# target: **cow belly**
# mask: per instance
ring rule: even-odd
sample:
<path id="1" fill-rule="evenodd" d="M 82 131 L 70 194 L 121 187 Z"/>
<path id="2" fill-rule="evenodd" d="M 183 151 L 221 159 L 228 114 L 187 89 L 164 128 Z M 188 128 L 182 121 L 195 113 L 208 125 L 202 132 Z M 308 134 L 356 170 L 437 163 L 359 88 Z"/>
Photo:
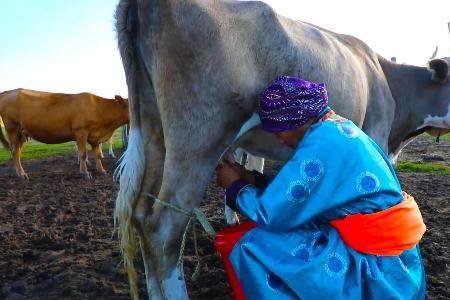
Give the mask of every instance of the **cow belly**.
<path id="1" fill-rule="evenodd" d="M 88 142 L 91 143 L 95 144 L 100 143 L 104 143 L 108 141 L 110 139 L 114 132 L 113 130 L 105 131 L 95 130 L 91 130 L 89 135 L 88 138 Z"/>
<path id="2" fill-rule="evenodd" d="M 25 127 L 24 129 L 27 134 L 34 139 L 40 142 L 50 144 L 55 144 L 62 143 L 75 140 L 73 133 L 71 129 L 64 128 L 64 126 L 52 128 L 36 127 Z"/>

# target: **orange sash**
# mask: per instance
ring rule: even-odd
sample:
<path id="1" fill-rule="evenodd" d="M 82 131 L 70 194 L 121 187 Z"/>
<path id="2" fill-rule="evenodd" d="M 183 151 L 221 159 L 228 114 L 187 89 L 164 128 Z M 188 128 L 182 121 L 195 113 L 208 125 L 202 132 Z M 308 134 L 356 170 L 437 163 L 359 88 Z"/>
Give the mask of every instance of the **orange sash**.
<path id="1" fill-rule="evenodd" d="M 382 211 L 370 214 L 360 214 L 348 215 L 344 219 L 334 220 L 329 223 L 336 228 L 344 242 L 351 248 L 359 252 L 376 255 L 385 256 L 398 256 L 405 250 L 413 248 L 420 240 L 425 232 L 426 228 L 419 209 L 413 197 L 403 192 L 404 201 L 392 207 Z"/>

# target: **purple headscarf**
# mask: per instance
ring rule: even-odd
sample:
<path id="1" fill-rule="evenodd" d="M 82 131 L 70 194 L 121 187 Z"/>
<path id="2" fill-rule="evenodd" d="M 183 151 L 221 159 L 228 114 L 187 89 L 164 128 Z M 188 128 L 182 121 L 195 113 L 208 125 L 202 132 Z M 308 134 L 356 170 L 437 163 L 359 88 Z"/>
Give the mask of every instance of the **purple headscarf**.
<path id="1" fill-rule="evenodd" d="M 280 76 L 273 81 L 262 94 L 260 101 L 260 109 L 259 114 L 263 129 L 269 132 L 280 132 L 294 129 L 303 125 L 310 119 L 318 116 L 328 105 L 327 91 L 324 83 L 316 83 L 304 80 L 296 77 L 286 76 Z"/>

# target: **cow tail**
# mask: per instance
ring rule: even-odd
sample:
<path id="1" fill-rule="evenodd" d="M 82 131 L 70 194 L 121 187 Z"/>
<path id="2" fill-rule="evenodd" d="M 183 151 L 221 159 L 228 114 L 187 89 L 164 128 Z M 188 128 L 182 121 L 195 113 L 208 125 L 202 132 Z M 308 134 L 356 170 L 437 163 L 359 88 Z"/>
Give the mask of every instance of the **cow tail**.
<path id="1" fill-rule="evenodd" d="M 136 254 L 136 234 L 132 226 L 132 217 L 135 204 L 139 196 L 142 182 L 144 177 L 145 165 L 144 146 L 141 131 L 141 125 L 139 103 L 139 97 L 135 79 L 138 71 L 137 50 L 135 45 L 137 21 L 137 5 L 136 0 L 121 0 L 118 5 L 116 11 L 116 28 L 119 48 L 123 64 L 127 78 L 130 113 L 130 123 L 131 127 L 129 135 L 128 146 L 126 150 L 118 162 L 118 166 L 114 174 L 116 179 L 119 178 L 120 184 L 120 189 L 115 204 L 114 221 L 114 225 L 118 232 L 119 244 L 123 259 L 124 267 L 128 275 L 131 296 L 135 299 L 139 299 L 139 295 L 137 285 L 137 274 L 134 266 L 134 262 Z"/>
<path id="2" fill-rule="evenodd" d="M 10 146 L 9 142 L 8 142 L 3 133 L 3 130 L 0 126 L 0 141 L 5 149 L 9 150 L 11 149 Z M 0 115 L 0 121 L 2 120 Z M 1 121 L 0 123 L 2 123 Z"/>

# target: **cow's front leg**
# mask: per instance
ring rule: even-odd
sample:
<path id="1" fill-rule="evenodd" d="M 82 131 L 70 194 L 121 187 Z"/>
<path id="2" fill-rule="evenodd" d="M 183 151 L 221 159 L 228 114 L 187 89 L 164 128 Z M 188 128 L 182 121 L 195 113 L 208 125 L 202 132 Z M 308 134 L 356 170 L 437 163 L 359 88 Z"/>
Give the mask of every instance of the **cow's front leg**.
<path id="1" fill-rule="evenodd" d="M 19 137 L 20 139 L 16 149 L 16 162 L 19 168 L 19 176 L 25 179 L 29 179 L 28 175 L 27 174 L 24 170 L 21 163 L 21 157 L 23 146 L 26 140 L 25 140 L 20 137 Z"/>
<path id="2" fill-rule="evenodd" d="M 107 173 L 102 164 L 102 153 L 100 144 L 91 144 L 93 151 L 94 149 L 95 155 L 95 163 L 98 174 L 99 173 L 106 175 Z"/>
<path id="3" fill-rule="evenodd" d="M 16 139 L 13 141 L 10 139 L 12 146 L 12 151 L 17 175 L 22 178 L 25 179 L 29 179 L 28 175 L 27 174 L 24 170 L 21 163 L 21 155 L 24 142 L 25 142 L 19 134 Z"/>
<path id="4" fill-rule="evenodd" d="M 78 151 L 78 155 L 80 163 L 80 172 L 85 178 L 89 179 L 93 178 L 92 177 L 87 168 L 87 157 L 88 159 L 86 143 L 87 145 L 87 136 L 88 135 L 83 132 L 79 132 L 81 133 L 76 134 L 76 142 Z"/>
<path id="5" fill-rule="evenodd" d="M 8 136 L 10 143 L 13 159 L 16 171 L 16 174 L 20 177 L 24 179 L 28 179 L 28 175 L 25 172 L 22 166 L 21 161 L 21 154 L 23 145 L 25 141 L 23 137 L 19 126 L 11 126 L 7 120 L 5 120 L 5 125 Z"/>

